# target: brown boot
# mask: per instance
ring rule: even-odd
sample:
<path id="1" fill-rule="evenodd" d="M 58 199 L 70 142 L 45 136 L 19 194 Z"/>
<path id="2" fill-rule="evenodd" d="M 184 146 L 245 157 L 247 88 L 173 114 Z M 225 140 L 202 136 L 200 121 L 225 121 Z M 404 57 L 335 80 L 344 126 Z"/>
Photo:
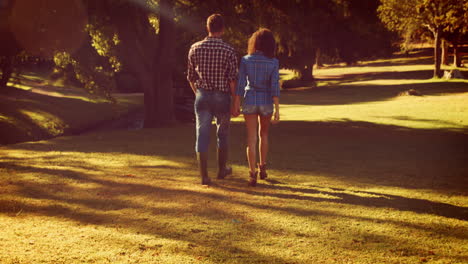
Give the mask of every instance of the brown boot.
<path id="1" fill-rule="evenodd" d="M 266 179 L 268 175 L 267 176 L 266 168 L 266 164 L 261 165 L 259 162 L 258 166 L 260 177 L 260 179 Z"/>
<path id="2" fill-rule="evenodd" d="M 228 150 L 227 148 L 221 149 L 218 148 L 217 156 L 218 158 L 218 170 L 217 179 L 223 179 L 227 176 L 232 174 L 232 168 L 227 166 L 226 167 L 228 156 Z"/>
<path id="3" fill-rule="evenodd" d="M 248 185 L 252 187 L 255 187 L 257 183 L 257 176 L 258 172 L 256 171 L 254 172 L 249 172 L 249 180 Z"/>
<path id="4" fill-rule="evenodd" d="M 197 158 L 200 172 L 201 182 L 202 185 L 209 185 L 211 184 L 211 180 L 208 176 L 208 171 L 207 166 L 208 160 L 208 156 L 207 152 L 197 152 Z"/>

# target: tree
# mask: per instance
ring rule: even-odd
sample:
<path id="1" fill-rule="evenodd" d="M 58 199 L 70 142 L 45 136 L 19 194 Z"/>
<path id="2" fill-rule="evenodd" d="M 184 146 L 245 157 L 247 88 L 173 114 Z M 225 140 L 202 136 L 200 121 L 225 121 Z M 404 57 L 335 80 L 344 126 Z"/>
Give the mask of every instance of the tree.
<path id="1" fill-rule="evenodd" d="M 467 26 L 466 21 L 466 12 L 467 0 L 409 0 L 405 1 L 391 0 L 381 0 L 381 4 L 378 9 L 380 18 L 390 30 L 398 31 L 403 36 L 410 36 L 418 30 L 425 29 L 430 31 L 434 39 L 434 77 L 441 77 L 441 40 L 443 32 L 456 32 L 456 30 Z"/>
<path id="2" fill-rule="evenodd" d="M 1 73 L 0 83 L 0 87 L 6 87 L 9 80 L 13 72 L 14 63 L 15 59 L 18 55 L 21 50 L 20 46 L 16 42 L 14 36 L 8 31 L 0 31 L 0 35 L 2 38 L 2 48 L 0 52 L 0 69 Z"/>
<path id="3" fill-rule="evenodd" d="M 259 27 L 266 27 L 272 30 L 279 44 L 277 53 L 282 67 L 293 69 L 298 73 L 300 79 L 308 81 L 313 79 L 313 66 L 315 62 L 316 51 L 320 44 L 323 36 L 330 32 L 327 28 L 329 24 L 328 21 L 330 1 L 322 0 L 307 0 L 287 1 L 273 0 L 275 1 L 261 0 L 255 1 L 246 1 L 239 6 L 242 7 L 241 13 L 250 14 L 246 17 L 251 17 L 250 23 L 255 26 L 254 30 Z"/>
<path id="4" fill-rule="evenodd" d="M 42 57 L 53 58 L 57 65 L 63 68 L 72 67 L 77 78 L 89 92 L 102 94 L 109 96 L 115 86 L 114 73 L 125 67 L 134 73 L 145 94 L 145 127 L 153 127 L 166 125 L 174 122 L 174 112 L 172 74 L 174 62 L 174 3 L 169 0 L 104 0 L 100 1 L 88 0 L 71 0 L 67 1 L 57 0 L 15 0 L 8 25 L 17 40 L 31 54 Z M 2 36 L 8 36 L 2 30 Z M 0 60 L 5 64 L 9 60 Z M 9 71 L 3 71 L 3 76 Z"/>
<path id="5" fill-rule="evenodd" d="M 149 109 L 153 115 L 150 113 L 150 118 L 148 121 L 147 127 L 171 124 L 175 120 L 174 111 L 174 103 L 173 80 L 172 75 L 175 62 L 174 59 L 175 33 L 174 11 L 173 0 L 160 0 L 160 9 L 159 36 L 159 45 L 155 55 L 155 71 L 156 69 L 154 93 L 147 103 L 153 103 L 155 110 Z"/>
<path id="6" fill-rule="evenodd" d="M 354 63 L 363 58 L 372 58 L 386 56 L 390 55 L 392 51 L 391 41 L 394 37 L 385 27 L 378 17 L 376 11 L 379 4 L 379 0 L 335 0 L 338 10 L 336 19 L 340 29 L 335 39 L 339 42 L 334 46 L 339 49 L 342 55 L 341 59 L 349 64 Z"/>
<path id="7" fill-rule="evenodd" d="M 453 7 L 453 12 L 451 16 L 451 20 L 443 34 L 443 38 L 453 45 L 453 54 L 454 56 L 453 61 L 453 65 L 457 67 L 461 67 L 461 59 L 459 45 L 467 42 L 468 38 L 468 1 L 464 0 L 462 5 L 460 5 Z"/>
<path id="8" fill-rule="evenodd" d="M 265 0 L 255 0 L 240 4 L 244 9 L 243 13 L 248 14 L 250 24 L 260 27 L 268 27 L 274 32 L 279 43 L 278 54 L 282 67 L 294 69 L 302 80 L 313 80 L 313 66 L 317 60 L 317 54 L 343 61 L 349 64 L 356 62 L 360 58 L 367 57 L 378 54 L 388 53 L 389 47 L 389 36 L 375 13 L 378 5 L 378 0 L 299 0 L 295 1 Z"/>
<path id="9" fill-rule="evenodd" d="M 13 2 L 11 1 L 5 1 L 0 7 L 0 34 L 2 41 L 2 47 L 0 50 L 0 68 L 1 74 L 0 83 L 0 87 L 6 87 L 9 80 L 13 72 L 14 62 L 15 59 L 22 49 L 21 48 L 10 29 L 9 21 L 10 19 Z"/>
<path id="10" fill-rule="evenodd" d="M 148 1 L 105 0 L 100 1 L 88 0 L 86 3 L 90 17 L 90 23 L 88 31 L 92 39 L 92 44 L 99 54 L 107 58 L 113 67 L 124 68 L 135 75 L 137 81 L 137 85 L 141 86 L 144 93 L 145 116 L 144 127 L 157 127 L 170 124 L 175 121 L 174 112 L 174 107 L 172 77 L 172 72 L 174 64 L 174 40 L 175 34 L 173 4 L 171 0 Z M 77 58 L 78 62 L 84 58 Z"/>

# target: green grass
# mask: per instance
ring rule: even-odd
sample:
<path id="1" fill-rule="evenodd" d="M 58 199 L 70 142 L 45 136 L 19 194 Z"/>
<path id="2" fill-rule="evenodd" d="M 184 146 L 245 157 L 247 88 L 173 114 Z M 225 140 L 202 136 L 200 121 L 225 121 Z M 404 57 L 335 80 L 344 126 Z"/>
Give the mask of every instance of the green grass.
<path id="1" fill-rule="evenodd" d="M 49 140 L 0 147 L 0 258 L 2 263 L 466 263 L 468 248 L 468 177 L 468 104 L 468 83 L 463 80 L 447 81 L 424 79 L 427 70 L 423 64 L 411 70 L 421 75 L 406 81 L 407 65 L 395 62 L 394 71 L 381 71 L 378 76 L 373 66 L 366 70 L 329 68 L 318 70 L 318 87 L 287 90 L 282 95 L 282 122 L 271 130 L 270 178 L 255 188 L 247 187 L 247 166 L 244 155 L 245 129 L 241 118 L 234 119 L 231 131 L 231 158 L 235 175 L 210 187 L 200 186 L 193 149 L 194 139 L 194 124 L 182 124 L 167 128 L 89 133 L 78 137 L 61 137 Z M 210 176 L 216 173 L 213 139 L 210 154 Z M 404 96 L 398 94 L 411 88 L 418 89 L 424 96 Z"/>
<path id="2" fill-rule="evenodd" d="M 117 118 L 123 114 L 141 108 L 142 96 L 116 96 L 117 103 L 113 104 L 101 98 L 89 95 L 79 88 L 73 87 L 61 87 L 44 84 L 43 80 L 38 76 L 25 75 L 20 83 L 9 83 L 14 87 L 0 93 L 1 104 L 0 109 L 0 144 L 7 144 L 49 138 L 65 134 L 76 133 L 105 121 Z"/>

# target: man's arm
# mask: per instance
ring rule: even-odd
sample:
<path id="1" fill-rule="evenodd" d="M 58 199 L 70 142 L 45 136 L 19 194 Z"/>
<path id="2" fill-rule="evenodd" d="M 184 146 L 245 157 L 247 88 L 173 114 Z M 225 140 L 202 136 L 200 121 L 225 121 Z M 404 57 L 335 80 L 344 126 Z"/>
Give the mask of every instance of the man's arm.
<path id="1" fill-rule="evenodd" d="M 236 94 L 237 84 L 237 80 L 231 80 L 229 84 L 230 85 L 230 89 L 231 97 L 234 98 Z"/>
<path id="2" fill-rule="evenodd" d="M 197 89 L 194 82 L 189 81 L 189 83 L 191 87 L 192 91 L 193 89 L 194 94 L 196 94 Z"/>
<path id="3" fill-rule="evenodd" d="M 193 51 L 191 48 L 188 55 L 187 75 L 187 79 L 194 93 L 196 93 L 197 89 L 195 85 L 195 82 L 198 78 L 198 76 L 195 70 L 195 67 L 193 63 L 193 55 L 194 57 Z"/>
<path id="4" fill-rule="evenodd" d="M 231 98 L 232 98 L 231 102 L 231 112 L 232 116 L 236 117 L 240 115 L 240 97 L 236 95 L 237 83 L 237 82 L 238 81 L 234 80 L 230 82 L 230 86 Z"/>

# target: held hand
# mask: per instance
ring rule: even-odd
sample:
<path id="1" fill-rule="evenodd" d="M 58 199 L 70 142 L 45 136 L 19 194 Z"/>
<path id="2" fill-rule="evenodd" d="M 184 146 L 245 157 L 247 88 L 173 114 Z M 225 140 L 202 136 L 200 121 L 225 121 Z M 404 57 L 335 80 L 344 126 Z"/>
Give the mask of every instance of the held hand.
<path id="1" fill-rule="evenodd" d="M 231 106 L 231 115 L 234 117 L 238 117 L 240 114 L 240 98 L 239 96 L 233 95 L 233 98 Z"/>
<path id="2" fill-rule="evenodd" d="M 239 105 L 234 103 L 232 107 L 231 108 L 231 115 L 234 117 L 238 117 L 240 114 L 240 107 Z"/>
<path id="3" fill-rule="evenodd" d="M 273 124 L 278 124 L 280 121 L 280 117 L 279 110 L 276 110 L 274 113 L 273 118 L 271 122 Z"/>

